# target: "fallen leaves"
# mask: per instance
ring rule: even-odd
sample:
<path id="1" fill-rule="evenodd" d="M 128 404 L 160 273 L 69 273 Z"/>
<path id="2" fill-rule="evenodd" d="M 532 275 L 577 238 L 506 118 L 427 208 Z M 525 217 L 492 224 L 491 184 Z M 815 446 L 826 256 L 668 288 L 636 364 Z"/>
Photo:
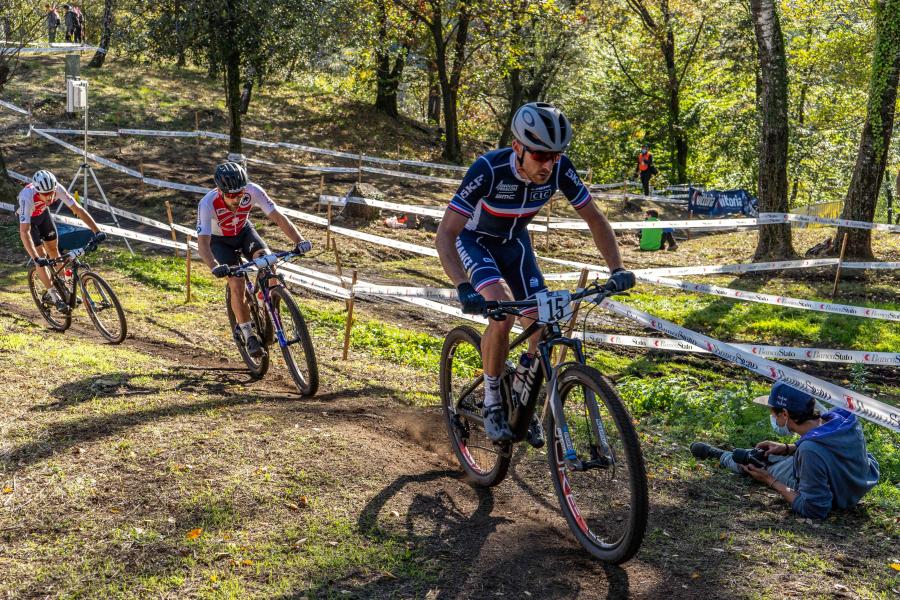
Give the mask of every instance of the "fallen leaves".
<path id="1" fill-rule="evenodd" d="M 897 571 L 900 571 L 900 563 L 891 563 L 889 567 Z"/>
<path id="2" fill-rule="evenodd" d="M 191 540 L 197 539 L 201 536 L 203 532 L 203 528 L 195 528 L 186 533 L 186 539 Z"/>
<path id="3" fill-rule="evenodd" d="M 14 488 L 11 487 L 11 486 L 7 486 L 2 489 L 2 493 L 5 494 L 10 494 L 14 492 Z"/>

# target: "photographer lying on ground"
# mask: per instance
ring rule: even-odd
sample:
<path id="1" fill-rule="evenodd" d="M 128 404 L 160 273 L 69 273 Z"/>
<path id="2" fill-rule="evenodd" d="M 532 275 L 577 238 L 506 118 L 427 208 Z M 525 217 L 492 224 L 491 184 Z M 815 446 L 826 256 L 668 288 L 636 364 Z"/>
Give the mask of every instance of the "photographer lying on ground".
<path id="1" fill-rule="evenodd" d="M 782 383 L 775 383 L 768 398 L 772 428 L 780 435 L 798 434 L 802 436 L 793 444 L 762 440 L 755 448 L 726 451 L 698 441 L 691 445 L 691 452 L 698 459 L 716 458 L 724 466 L 739 474 L 746 474 L 778 491 L 795 512 L 805 517 L 825 518 L 833 508 L 846 509 L 854 506 L 878 481 L 880 473 L 877 461 L 867 450 L 862 428 L 855 415 L 842 408 L 836 408 L 820 415 L 814 398 L 797 389 Z"/>

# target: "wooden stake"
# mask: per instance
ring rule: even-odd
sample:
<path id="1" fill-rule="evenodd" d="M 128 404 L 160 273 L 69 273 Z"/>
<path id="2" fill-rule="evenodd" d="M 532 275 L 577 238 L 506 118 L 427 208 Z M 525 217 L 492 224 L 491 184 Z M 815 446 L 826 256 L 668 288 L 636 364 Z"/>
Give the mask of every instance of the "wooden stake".
<path id="1" fill-rule="evenodd" d="M 190 246 L 192 239 L 192 235 L 188 233 L 187 238 L 186 261 L 186 296 L 185 303 L 190 303 L 192 298 L 191 295 L 191 250 Z"/>
<path id="2" fill-rule="evenodd" d="M 336 238 L 332 238 L 331 244 L 334 251 L 336 263 L 337 273 L 339 278 L 341 278 L 341 284 L 343 287 L 343 282 L 342 267 L 340 253 L 337 246 L 336 242 Z"/>
<path id="3" fill-rule="evenodd" d="M 836 294 L 839 282 L 841 271 L 842 264 L 844 260 L 847 245 L 848 241 L 848 237 L 847 233 L 844 233 L 839 257 L 839 261 L 837 265 L 834 283 L 832 292 L 831 296 L 833 300 Z"/>
<path id="4" fill-rule="evenodd" d="M 318 191 L 318 196 L 316 204 L 316 213 L 319 214 L 321 210 L 321 199 L 324 192 L 325 177 L 324 173 L 320 175 L 320 179 Z"/>
<path id="5" fill-rule="evenodd" d="M 174 228 L 174 223 L 172 210 L 170 201 L 166 200 L 165 203 L 167 214 L 168 219 L 170 227 L 170 231 L 173 242 L 177 242 L 177 237 L 176 232 Z M 178 255 L 178 250 L 176 247 L 174 250 L 176 258 Z"/>
<path id="6" fill-rule="evenodd" d="M 351 330 L 353 322 L 353 314 L 355 295 L 353 288 L 357 281 L 357 271 L 355 268 L 352 272 L 352 279 L 350 297 L 347 301 L 347 313 L 344 338 L 343 351 L 342 357 L 345 362 L 348 358 Z"/>
<path id="7" fill-rule="evenodd" d="M 361 169 L 362 163 L 362 154 L 361 152 L 358 156 L 358 175 L 357 184 L 361 184 L 362 173 Z"/>
<path id="8" fill-rule="evenodd" d="M 592 167 L 590 167 L 588 168 L 587 177 L 587 181 L 588 185 L 591 185 L 592 183 Z"/>
<path id="9" fill-rule="evenodd" d="M 579 300 L 574 303 L 573 312 L 568 324 L 567 327 L 566 337 L 571 337 L 576 326 L 581 300 Z M 584 288 L 586 285 L 589 272 L 587 268 L 582 268 L 580 276 L 577 284 L 577 288 Z M 557 365 L 562 364 L 566 358 L 568 347 L 563 345 Z"/>
<path id="10" fill-rule="evenodd" d="M 141 176 L 140 193 L 142 197 L 145 195 L 145 185 L 143 180 L 144 178 L 144 171 L 143 158 L 141 158 L 139 165 L 139 171 Z"/>
<path id="11" fill-rule="evenodd" d="M 545 224 L 546 222 L 545 243 L 545 250 L 549 252 L 550 242 L 550 223 L 553 206 L 553 199 L 552 196 L 548 204 L 548 209 Z"/>
<path id="12" fill-rule="evenodd" d="M 332 219 L 332 215 L 333 209 L 330 201 L 327 205 L 327 217 L 326 240 L 326 251 L 331 245 L 331 233 Z"/>

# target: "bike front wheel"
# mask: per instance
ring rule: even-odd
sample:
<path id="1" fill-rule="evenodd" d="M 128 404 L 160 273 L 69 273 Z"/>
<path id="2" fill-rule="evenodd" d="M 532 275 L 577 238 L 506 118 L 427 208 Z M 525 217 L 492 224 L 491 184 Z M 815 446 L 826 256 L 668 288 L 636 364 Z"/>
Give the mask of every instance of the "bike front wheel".
<path id="1" fill-rule="evenodd" d="M 100 334 L 111 343 L 116 344 L 121 343 L 127 335 L 127 325 L 123 309 L 117 297 L 107 282 L 97 274 L 87 270 L 80 277 L 80 286 L 84 303 L 90 319 Z"/>
<path id="2" fill-rule="evenodd" d="M 304 319 L 291 294 L 283 287 L 279 285 L 270 290 L 272 304 L 276 317 L 274 327 L 286 365 L 301 395 L 312 396 L 317 392 L 319 384 L 318 366 L 313 343 Z"/>
<path id="3" fill-rule="evenodd" d="M 270 362 L 269 352 L 264 352 L 260 358 L 253 357 L 248 351 L 243 335 L 238 329 L 238 323 L 231 305 L 231 292 L 230 287 L 226 287 L 226 293 L 225 302 L 231 330 L 236 346 L 252 377 L 256 379 L 263 377 L 268 370 Z M 264 339 L 265 333 L 270 325 L 268 315 L 265 311 L 261 310 L 258 302 L 255 296 L 245 289 L 245 298 L 250 310 L 251 320 L 254 330 L 261 340 Z"/>
<path id="4" fill-rule="evenodd" d="M 478 486 L 493 486 L 499 484 L 506 476 L 510 463 L 509 445 L 497 446 L 487 436 L 484 430 L 482 415 L 484 396 L 484 382 L 480 343 L 480 336 L 472 327 L 462 326 L 454 329 L 448 334 L 443 345 L 440 366 L 440 390 L 446 425 L 453 450 L 468 479 Z"/>
<path id="5" fill-rule="evenodd" d="M 630 560 L 640 548 L 646 528 L 649 506 L 645 465 L 631 417 L 611 382 L 594 369 L 580 364 L 571 364 L 560 373 L 557 380 L 558 392 L 570 438 L 576 454 L 575 460 L 566 461 L 562 434 L 551 413 L 549 417 L 550 446 L 548 456 L 552 479 L 562 512 L 571 530 L 582 546 L 598 559 L 617 564 Z"/>
<path id="6" fill-rule="evenodd" d="M 41 315 L 47 322 L 53 330 L 60 331 L 65 331 L 71 326 L 71 314 L 64 314 L 57 309 L 55 303 L 44 297 L 46 292 L 44 285 L 38 276 L 36 268 L 32 267 L 28 273 L 29 287 L 33 300 Z M 61 298 L 67 298 L 68 294 L 58 277 L 54 276 L 52 280 L 54 286 Z"/>

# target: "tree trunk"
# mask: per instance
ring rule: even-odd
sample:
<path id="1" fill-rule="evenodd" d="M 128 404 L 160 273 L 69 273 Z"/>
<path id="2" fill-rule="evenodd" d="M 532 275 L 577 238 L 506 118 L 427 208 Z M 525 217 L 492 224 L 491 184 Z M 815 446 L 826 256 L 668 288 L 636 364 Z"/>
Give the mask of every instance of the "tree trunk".
<path id="1" fill-rule="evenodd" d="M 223 58 L 225 70 L 225 91 L 230 120 L 229 154 L 242 154 L 240 99 L 240 66 L 241 58 L 239 46 L 237 40 L 233 39 L 234 33 L 237 29 L 237 25 L 234 21 L 236 12 L 234 5 L 235 0 L 227 0 L 226 27 L 222 33 L 220 54 Z"/>
<path id="2" fill-rule="evenodd" d="M 870 79 L 866 121 L 863 128 L 856 162 L 841 218 L 873 222 L 879 192 L 887 162 L 889 147 L 893 129 L 898 82 L 900 78 L 900 0 L 879 0 L 875 6 L 876 38 Z M 844 234 L 848 236 L 847 255 L 860 260 L 874 260 L 871 245 L 871 230 L 851 228 L 839 228 L 836 234 L 835 241 L 842 240 Z"/>
<path id="3" fill-rule="evenodd" d="M 758 51 L 760 84 L 757 106 L 760 124 L 758 191 L 760 212 L 787 213 L 788 110 L 788 89 L 787 66 L 783 38 L 776 6 L 775 0 L 750 0 Z M 758 245 L 753 260 L 782 260 L 795 256 L 792 241 L 790 224 L 760 225 Z"/>
<path id="4" fill-rule="evenodd" d="M 508 146 L 511 142 L 511 124 L 513 116 L 520 106 L 524 103 L 525 95 L 525 91 L 521 79 L 521 69 L 515 68 L 510 71 L 506 81 L 507 89 L 509 96 L 509 106 L 504 125 L 498 144 L 500 148 Z"/>
<path id="5" fill-rule="evenodd" d="M 443 104 L 444 128 L 444 146 L 443 157 L 452 162 L 461 162 L 462 157 L 458 126 L 458 91 L 463 65 L 465 47 L 468 33 L 469 15 L 463 11 L 459 16 L 455 34 L 454 47 L 454 62 L 450 71 L 448 71 L 447 57 L 447 48 L 444 42 L 441 13 L 436 10 L 430 27 L 435 47 L 435 55 L 438 78 L 440 85 Z"/>
<path id="6" fill-rule="evenodd" d="M 434 61 L 428 60 L 428 82 L 429 80 L 428 95 L 427 118 L 430 122 L 440 125 L 441 115 L 441 99 L 440 88 L 437 79 L 436 66 Z"/>
<path id="7" fill-rule="evenodd" d="M 110 45 L 112 24 L 113 24 L 113 15 L 115 0 L 105 0 L 104 9 L 102 20 L 102 28 L 99 48 L 87 66 L 91 68 L 101 68 L 103 64 Z"/>
<path id="8" fill-rule="evenodd" d="M 663 5 L 663 15 L 664 37 L 661 42 L 661 51 L 663 55 L 667 74 L 667 106 L 669 114 L 669 134 L 675 159 L 674 163 L 675 169 L 676 183 L 681 184 L 687 182 L 687 168 L 688 146 L 685 130 L 680 120 L 680 85 L 675 58 L 675 43 L 673 27 L 667 1 Z"/>
<path id="9" fill-rule="evenodd" d="M 377 88 L 375 109 L 393 118 L 397 118 L 399 114 L 398 105 L 398 91 L 403 69 L 405 64 L 405 49 L 395 57 L 393 66 L 391 66 L 391 55 L 388 51 L 378 53 L 376 70 Z"/>

